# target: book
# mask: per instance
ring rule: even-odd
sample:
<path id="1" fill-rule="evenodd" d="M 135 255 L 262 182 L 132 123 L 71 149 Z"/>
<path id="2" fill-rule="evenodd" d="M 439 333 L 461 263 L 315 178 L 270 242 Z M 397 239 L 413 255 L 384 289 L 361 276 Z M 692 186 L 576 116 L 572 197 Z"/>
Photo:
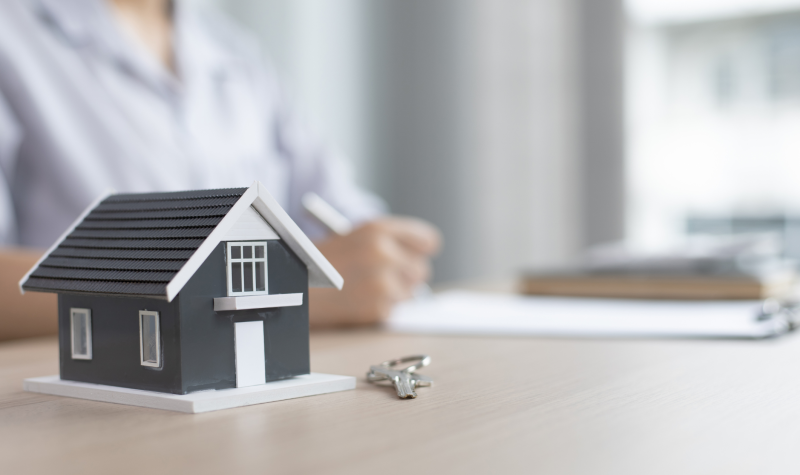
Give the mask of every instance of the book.
<path id="1" fill-rule="evenodd" d="M 649 272 L 644 271 L 623 273 L 587 270 L 529 273 L 524 274 L 521 280 L 520 292 L 531 295 L 619 298 L 652 299 L 717 300 L 753 300 L 769 298 L 780 298 L 790 294 L 796 286 L 796 271 L 787 269 L 765 273 L 684 274 Z"/>

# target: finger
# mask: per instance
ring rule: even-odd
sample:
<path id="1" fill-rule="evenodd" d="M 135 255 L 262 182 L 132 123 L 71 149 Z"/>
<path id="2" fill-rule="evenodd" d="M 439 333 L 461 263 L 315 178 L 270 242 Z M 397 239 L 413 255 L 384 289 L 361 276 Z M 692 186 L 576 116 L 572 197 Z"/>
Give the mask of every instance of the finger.
<path id="1" fill-rule="evenodd" d="M 416 287 L 420 283 L 428 279 L 430 273 L 431 267 L 427 256 L 402 246 L 397 240 L 389 238 L 377 242 L 374 255 L 374 263 L 381 268 L 385 267 L 395 270 L 401 277 L 404 283 L 409 286 Z"/>
<path id="2" fill-rule="evenodd" d="M 431 272 L 431 267 L 428 259 L 417 254 L 405 253 L 406 257 L 402 261 L 398 262 L 397 267 L 399 273 L 406 284 L 412 288 L 414 288 L 429 279 Z"/>
<path id="3" fill-rule="evenodd" d="M 397 272 L 387 269 L 371 280 L 368 291 L 360 296 L 361 300 L 359 306 L 362 310 L 359 316 L 359 320 L 365 323 L 372 323 L 384 320 L 389 317 L 394 306 L 398 303 L 411 297 L 411 293 Z"/>
<path id="4" fill-rule="evenodd" d="M 416 286 L 400 269 L 395 269 L 391 274 L 391 290 L 387 295 L 389 302 L 392 307 L 401 302 L 413 298 L 413 293 Z"/>

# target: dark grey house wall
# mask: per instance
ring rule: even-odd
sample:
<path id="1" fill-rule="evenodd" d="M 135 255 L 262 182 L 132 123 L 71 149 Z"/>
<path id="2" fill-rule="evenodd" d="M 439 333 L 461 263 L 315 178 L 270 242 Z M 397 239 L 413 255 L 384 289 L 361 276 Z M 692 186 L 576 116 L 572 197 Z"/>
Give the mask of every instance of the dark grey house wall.
<path id="1" fill-rule="evenodd" d="M 303 293 L 303 305 L 273 310 L 269 313 L 263 312 L 252 312 L 265 319 L 265 344 L 267 381 L 310 373 L 308 268 L 282 241 L 268 241 L 268 284 L 270 294 Z"/>
<path id="2" fill-rule="evenodd" d="M 309 373 L 308 320 L 308 280 L 306 267 L 298 257 L 280 241 L 268 241 L 267 257 L 269 294 L 292 293 L 303 293 L 303 306 L 261 310 L 214 312 L 213 307 L 213 298 L 227 296 L 225 243 L 220 243 L 183 289 L 178 298 L 180 313 L 183 393 L 201 390 L 232 388 L 236 386 L 235 369 L 234 322 L 264 320 L 267 381 Z"/>
<path id="3" fill-rule="evenodd" d="M 180 336 L 177 302 L 168 303 L 164 300 L 122 297 L 111 297 L 75 294 L 59 294 L 60 374 L 62 379 L 131 388 L 174 393 L 182 393 L 180 365 L 181 365 Z M 158 311 L 160 316 L 162 351 L 162 368 L 145 367 L 140 364 L 139 310 Z M 91 308 L 92 320 L 92 360 L 72 360 L 71 355 L 70 328 L 70 308 Z"/>
<path id="4" fill-rule="evenodd" d="M 303 293 L 303 306 L 248 311 L 214 312 L 213 298 L 227 296 L 225 243 L 220 243 L 172 303 L 155 299 L 69 294 L 59 294 L 60 359 L 62 379 L 179 394 L 208 389 L 232 388 L 236 386 L 234 322 L 264 320 L 265 337 L 266 381 L 275 380 L 309 373 L 308 306 L 308 278 L 306 265 L 281 241 L 268 241 L 267 257 L 269 290 L 271 294 Z M 139 310 L 158 311 L 161 317 L 162 367 L 157 369 L 140 365 Z M 88 361 L 71 359 L 70 324 L 70 308 L 87 308 L 92 310 L 92 331 L 93 359 Z"/>
<path id="5" fill-rule="evenodd" d="M 227 296 L 226 277 L 226 264 L 224 252 L 225 245 L 220 243 L 180 292 L 177 300 L 180 306 L 180 323 L 182 330 L 183 344 L 181 348 L 183 365 L 182 370 L 183 393 L 200 390 L 232 388 L 236 386 L 234 344 L 234 330 L 229 320 L 217 317 L 213 309 L 213 298 Z"/>

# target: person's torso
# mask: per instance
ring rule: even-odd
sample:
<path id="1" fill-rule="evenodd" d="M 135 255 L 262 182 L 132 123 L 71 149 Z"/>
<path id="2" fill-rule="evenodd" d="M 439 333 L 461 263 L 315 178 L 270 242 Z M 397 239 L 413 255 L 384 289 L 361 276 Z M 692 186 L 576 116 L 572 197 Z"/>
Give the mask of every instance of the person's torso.
<path id="1" fill-rule="evenodd" d="M 285 200 L 288 168 L 277 150 L 274 139 L 275 93 L 262 78 L 256 61 L 227 49 L 189 12 L 179 12 L 176 18 L 176 58 L 180 80 L 176 80 L 119 31 L 102 0 L 11 0 L 0 8 L 0 89 L 20 124 L 23 135 L 17 159 L 8 172 L 22 245 L 49 246 L 89 203 L 109 187 L 121 192 L 139 192 L 241 187 L 261 179 L 280 202 Z"/>

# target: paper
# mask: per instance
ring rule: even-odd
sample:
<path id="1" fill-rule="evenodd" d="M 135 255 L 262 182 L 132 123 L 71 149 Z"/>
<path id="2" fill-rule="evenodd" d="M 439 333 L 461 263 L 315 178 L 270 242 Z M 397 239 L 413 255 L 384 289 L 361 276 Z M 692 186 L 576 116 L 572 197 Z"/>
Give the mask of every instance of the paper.
<path id="1" fill-rule="evenodd" d="M 535 297 L 458 291 L 452 291 L 435 295 L 427 299 L 411 301 L 398 306 L 386 324 L 389 330 L 407 333 L 490 335 L 524 335 L 602 337 L 759 338 L 779 335 L 789 331 L 790 325 L 787 319 L 780 315 L 761 320 L 757 319 L 762 303 L 758 301 L 664 301 Z"/>

